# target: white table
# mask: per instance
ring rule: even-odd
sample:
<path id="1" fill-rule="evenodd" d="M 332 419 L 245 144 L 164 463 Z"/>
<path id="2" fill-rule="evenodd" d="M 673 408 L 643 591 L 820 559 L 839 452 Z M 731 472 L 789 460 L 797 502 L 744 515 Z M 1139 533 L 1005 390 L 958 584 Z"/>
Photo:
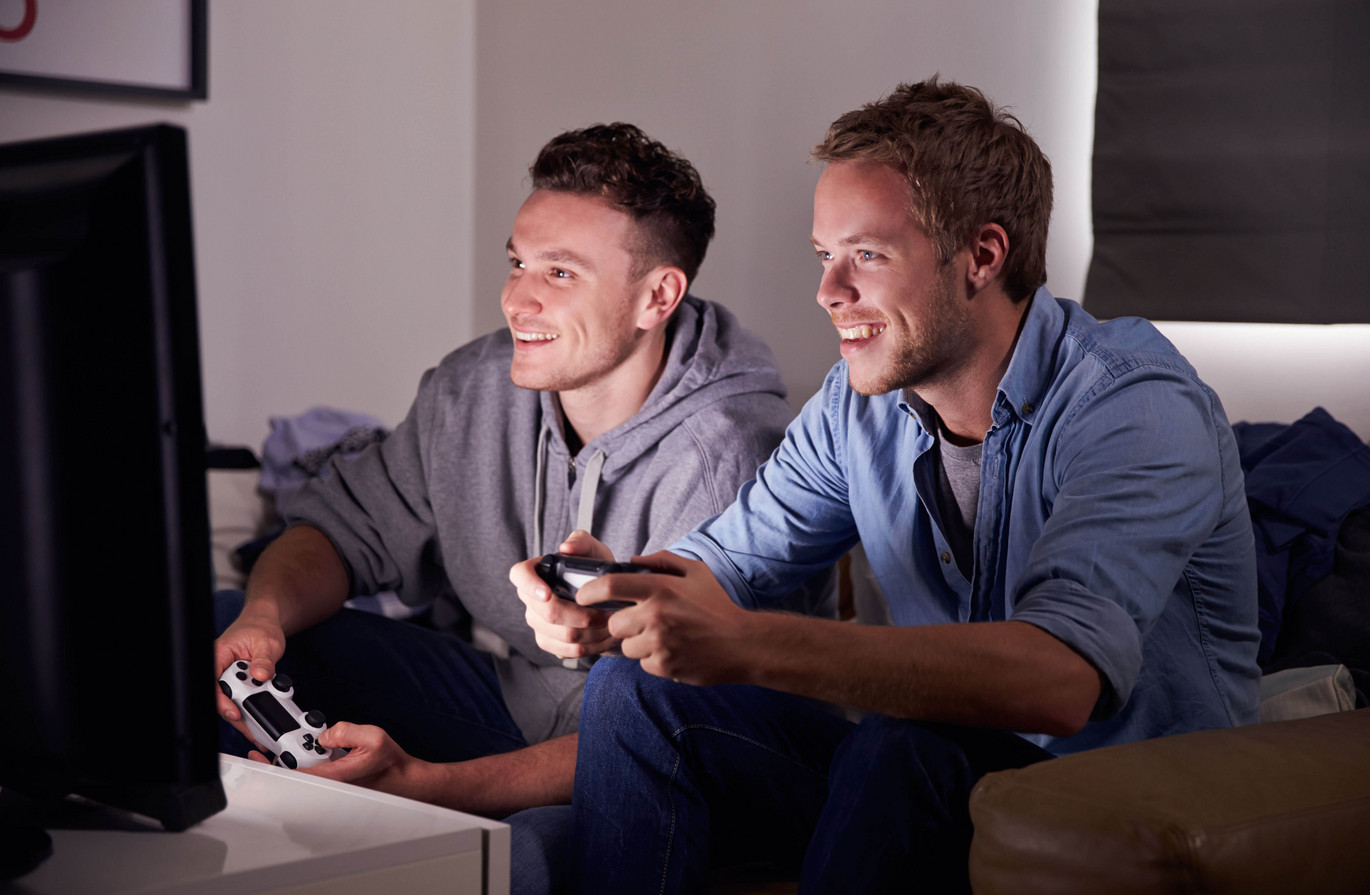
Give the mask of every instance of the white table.
<path id="1" fill-rule="evenodd" d="M 505 824 L 223 754 L 220 764 L 229 807 L 186 831 L 168 834 L 152 821 L 112 809 L 81 805 L 79 828 L 49 828 L 54 854 L 33 872 L 12 882 L 7 894 L 150 893 L 184 895 L 273 892 L 309 895 L 460 893 L 505 895 L 509 892 L 510 834 Z"/>

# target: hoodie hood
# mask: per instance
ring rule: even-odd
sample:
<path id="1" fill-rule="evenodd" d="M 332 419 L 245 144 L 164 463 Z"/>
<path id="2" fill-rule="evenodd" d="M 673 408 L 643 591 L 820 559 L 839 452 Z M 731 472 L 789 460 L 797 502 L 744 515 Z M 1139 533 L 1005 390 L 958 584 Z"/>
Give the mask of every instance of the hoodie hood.
<path id="1" fill-rule="evenodd" d="M 613 482 L 645 451 L 655 449 L 662 439 L 703 408 L 740 395 L 772 396 L 783 401 L 787 393 L 769 348 L 758 336 L 742 327 L 730 310 L 687 294 L 671 321 L 665 368 L 641 409 L 627 421 L 587 443 L 573 459 L 564 438 L 563 419 L 554 392 L 541 392 L 543 428 L 539 435 L 537 475 L 540 483 L 549 468 L 557 468 L 547 455 L 577 469 L 582 480 L 574 527 L 598 535 L 593 520 L 593 504 L 599 485 Z M 546 544 L 540 531 L 533 536 L 536 544 Z M 543 501 L 538 501 L 538 519 L 542 517 Z"/>

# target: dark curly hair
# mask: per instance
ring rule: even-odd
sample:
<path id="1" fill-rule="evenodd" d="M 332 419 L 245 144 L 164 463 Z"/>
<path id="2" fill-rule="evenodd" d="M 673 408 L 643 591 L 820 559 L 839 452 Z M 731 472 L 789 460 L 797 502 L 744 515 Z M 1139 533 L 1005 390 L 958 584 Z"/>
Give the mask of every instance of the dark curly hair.
<path id="1" fill-rule="evenodd" d="M 529 168 L 533 189 L 600 196 L 632 217 L 637 225 L 636 244 L 627 247 L 636 260 L 632 274 L 636 279 L 662 263 L 678 266 L 692 282 L 714 233 L 715 203 L 705 189 L 697 171 L 688 161 L 650 138 L 636 125 L 619 122 L 565 132 L 550 140 Z"/>
<path id="2" fill-rule="evenodd" d="M 1048 160 L 1017 118 L 994 105 L 976 88 L 939 80 L 936 76 L 920 83 L 900 85 L 887 97 L 840 116 L 829 128 L 823 142 L 814 148 L 811 158 L 822 162 L 869 161 L 890 165 L 906 177 L 911 189 L 913 219 L 932 241 L 943 264 L 968 241 L 978 227 L 988 222 L 1001 225 L 1009 237 L 1009 251 L 1004 266 L 1004 291 L 1016 301 L 1028 298 L 1046 279 L 1045 254 L 1052 203 L 1052 175 Z"/>

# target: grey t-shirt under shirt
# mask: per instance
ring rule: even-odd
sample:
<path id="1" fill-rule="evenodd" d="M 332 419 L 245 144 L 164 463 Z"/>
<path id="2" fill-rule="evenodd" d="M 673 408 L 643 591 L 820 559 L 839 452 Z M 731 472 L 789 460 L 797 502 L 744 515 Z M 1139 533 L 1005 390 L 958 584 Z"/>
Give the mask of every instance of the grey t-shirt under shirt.
<path id="1" fill-rule="evenodd" d="M 973 571 L 973 534 L 975 525 L 980 484 L 982 443 L 962 447 L 952 444 L 938 426 L 938 461 L 938 498 L 946 536 L 959 570 L 969 581 Z"/>

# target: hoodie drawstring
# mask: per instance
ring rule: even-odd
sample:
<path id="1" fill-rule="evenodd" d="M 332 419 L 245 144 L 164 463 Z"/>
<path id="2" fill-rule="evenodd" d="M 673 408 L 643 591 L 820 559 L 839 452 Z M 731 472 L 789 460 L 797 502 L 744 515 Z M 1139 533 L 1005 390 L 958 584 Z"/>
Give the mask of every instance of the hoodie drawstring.
<path id="1" fill-rule="evenodd" d="M 533 545 L 529 555 L 541 555 L 543 550 L 542 519 L 545 501 L 545 489 L 544 482 L 548 433 L 548 428 L 544 425 L 540 431 L 536 452 L 535 479 L 535 502 L 533 524 Z"/>
<path id="2" fill-rule="evenodd" d="M 594 506 L 602 470 L 607 454 L 597 449 L 587 463 L 583 478 L 577 516 L 576 528 L 593 535 L 593 522 Z M 545 478 L 548 436 L 548 429 L 544 426 L 540 432 L 536 449 L 533 536 L 531 555 L 541 554 L 543 550 L 543 539 L 542 520 L 546 497 Z"/>
<path id="3" fill-rule="evenodd" d="M 597 449 L 586 465 L 578 509 L 576 528 L 583 530 L 593 535 L 593 516 L 595 499 L 602 469 L 607 455 L 602 451 Z"/>

